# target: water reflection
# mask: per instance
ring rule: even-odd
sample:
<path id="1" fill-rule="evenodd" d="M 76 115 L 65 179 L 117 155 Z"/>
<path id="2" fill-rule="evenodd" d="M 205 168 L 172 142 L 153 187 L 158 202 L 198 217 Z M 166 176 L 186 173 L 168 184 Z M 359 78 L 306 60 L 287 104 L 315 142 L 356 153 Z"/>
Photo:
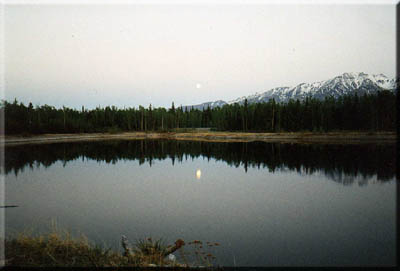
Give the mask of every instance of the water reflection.
<path id="1" fill-rule="evenodd" d="M 201 170 L 199 169 L 197 169 L 196 174 L 196 179 L 199 180 L 200 180 L 201 176 Z"/>
<path id="2" fill-rule="evenodd" d="M 273 144 L 260 142 L 244 143 L 215 143 L 180 141 L 134 140 L 127 141 L 84 142 L 8 147 L 3 171 L 7 173 L 5 180 L 6 205 L 17 204 L 20 208 L 6 208 L 5 232 L 9 236 L 31 228 L 39 232 L 48 232 L 48 221 L 56 219 L 61 226 L 73 232 L 83 232 L 91 241 L 118 249 L 122 233 L 132 241 L 148 236 L 167 239 L 168 243 L 178 239 L 212 241 L 220 242 L 221 246 L 216 252 L 218 263 L 224 266 L 367 266 L 390 265 L 395 264 L 396 210 L 395 167 L 395 149 L 393 145 L 309 145 Z M 381 185 L 365 185 L 378 181 Z"/>
<path id="3" fill-rule="evenodd" d="M 344 185 L 353 184 L 356 180 L 359 185 L 367 184 L 366 180 L 375 176 L 378 181 L 382 182 L 392 180 L 395 175 L 395 145 L 391 144 L 379 145 L 373 144 L 351 145 L 308 145 L 255 142 L 244 143 L 240 142 L 231 143 L 163 140 L 122 140 L 117 141 L 66 143 L 6 147 L 4 168 L 0 169 L 7 174 L 14 172 L 15 176 L 27 167 L 41 166 L 48 167 L 57 161 L 62 161 L 64 166 L 70 161 L 78 159 L 89 159 L 114 164 L 120 160 L 138 160 L 140 164 L 148 163 L 151 167 L 155 160 L 170 159 L 173 165 L 177 162 L 200 157 L 208 160 L 212 159 L 225 162 L 232 167 L 242 167 L 247 172 L 248 167 L 259 168 L 267 168 L 271 172 L 278 170 L 293 171 L 303 174 L 323 173 L 327 178 Z M 199 168 L 196 172 L 196 178 L 201 179 L 201 172 Z"/>

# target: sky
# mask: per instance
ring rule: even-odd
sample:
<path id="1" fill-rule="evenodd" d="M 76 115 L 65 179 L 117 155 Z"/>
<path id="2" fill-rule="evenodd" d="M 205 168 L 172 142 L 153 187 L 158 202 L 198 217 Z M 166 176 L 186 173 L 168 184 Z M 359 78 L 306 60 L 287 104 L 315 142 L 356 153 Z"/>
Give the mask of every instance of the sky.
<path id="1" fill-rule="evenodd" d="M 329 79 L 346 72 L 382 73 L 391 78 L 395 76 L 395 21 L 395 4 L 336 3 L 326 4 L 299 4 L 292 2 L 285 4 L 256 3 L 251 4 L 201 3 L 197 2 L 186 4 L 143 4 L 137 3 L 115 4 L 86 4 L 78 3 L 65 5 L 33 4 L 6 4 L 4 10 L 4 98 L 9 101 L 16 99 L 26 104 L 41 105 L 48 104 L 60 109 L 63 105 L 73 108 L 104 106 L 130 107 L 147 106 L 170 108 L 173 101 L 175 106 L 197 104 L 221 99 L 227 101 L 281 86 L 293 86 L 303 82 L 311 82 Z"/>

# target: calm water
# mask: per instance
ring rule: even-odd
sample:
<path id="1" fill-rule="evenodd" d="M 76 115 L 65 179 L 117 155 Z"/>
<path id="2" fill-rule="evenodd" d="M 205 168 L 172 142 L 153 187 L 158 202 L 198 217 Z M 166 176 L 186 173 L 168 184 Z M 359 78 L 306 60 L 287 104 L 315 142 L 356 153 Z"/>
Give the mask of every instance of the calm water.
<path id="1" fill-rule="evenodd" d="M 314 266 L 395 265 L 396 215 L 395 145 L 306 145 L 261 143 L 214 143 L 156 140 L 134 140 L 81 143 L 65 143 L 8 147 L 3 172 L 5 177 L 6 204 L 20 207 L 3 209 L 6 213 L 6 235 L 10 236 L 23 230 L 31 229 L 35 232 L 47 232 L 53 219 L 61 227 L 75 233 L 81 232 L 97 243 L 119 248 L 121 235 L 126 235 L 132 242 L 144 237 L 162 238 L 170 244 L 178 238 L 190 241 L 195 239 L 221 243 L 220 247 L 207 250 L 215 254 L 221 266 Z"/>

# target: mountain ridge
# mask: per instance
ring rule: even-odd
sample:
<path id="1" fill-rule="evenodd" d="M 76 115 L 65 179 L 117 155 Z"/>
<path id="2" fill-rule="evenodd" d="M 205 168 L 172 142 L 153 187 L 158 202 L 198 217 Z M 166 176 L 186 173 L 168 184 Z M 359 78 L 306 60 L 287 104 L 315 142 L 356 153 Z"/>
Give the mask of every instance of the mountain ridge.
<path id="1" fill-rule="evenodd" d="M 191 109 L 191 108 L 203 110 L 209 107 L 212 108 L 221 107 L 226 104 L 235 104 L 233 103 L 243 104 L 246 98 L 249 104 L 256 103 L 267 102 L 273 98 L 276 102 L 287 102 L 291 99 L 296 100 L 303 100 L 307 97 L 311 97 L 322 100 L 330 96 L 336 98 L 349 94 L 356 93 L 360 95 L 376 93 L 377 91 L 386 90 L 394 91 L 396 88 L 399 81 L 394 78 L 389 78 L 382 74 L 368 74 L 361 72 L 347 72 L 330 79 L 309 83 L 301 83 L 293 87 L 276 87 L 263 92 L 241 97 L 227 102 L 223 100 L 212 101 L 194 105 L 184 106 L 184 108 Z"/>

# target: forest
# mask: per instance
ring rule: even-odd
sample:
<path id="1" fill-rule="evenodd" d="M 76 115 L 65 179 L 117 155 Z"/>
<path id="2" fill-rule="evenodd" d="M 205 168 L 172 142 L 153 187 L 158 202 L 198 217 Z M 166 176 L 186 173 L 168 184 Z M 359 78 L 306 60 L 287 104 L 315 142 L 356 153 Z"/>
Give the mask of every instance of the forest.
<path id="1" fill-rule="evenodd" d="M 66 107 L 58 108 L 49 105 L 33 106 L 31 102 L 27 106 L 15 99 L 14 102 L 2 101 L 0 105 L 0 113 L 4 114 L 5 134 L 10 135 L 22 135 L 52 133 L 81 133 L 104 132 L 112 133 L 130 131 L 156 131 L 161 132 L 174 131 L 184 128 L 198 128 L 205 127 L 220 131 L 273 132 L 285 132 L 308 131 L 323 132 L 343 130 L 378 131 L 396 131 L 396 96 L 394 92 L 383 90 L 375 94 L 353 95 L 342 96 L 337 99 L 332 97 L 320 100 L 309 97 L 302 101 L 292 100 L 286 103 L 277 103 L 273 100 L 263 103 L 248 104 L 247 100 L 242 104 L 227 104 L 222 107 L 200 110 L 187 107 L 175 107 L 173 102 L 170 108 L 156 108 L 140 106 L 120 109 L 114 106 L 99 107 L 87 110 L 83 105 L 81 110 L 73 109 Z"/>

